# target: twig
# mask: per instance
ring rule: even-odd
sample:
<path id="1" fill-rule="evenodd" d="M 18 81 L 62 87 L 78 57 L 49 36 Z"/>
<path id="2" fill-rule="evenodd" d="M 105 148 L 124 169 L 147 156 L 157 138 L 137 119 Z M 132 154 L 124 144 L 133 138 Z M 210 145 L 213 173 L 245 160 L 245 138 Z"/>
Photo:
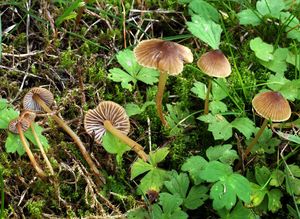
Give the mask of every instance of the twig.
<path id="1" fill-rule="evenodd" d="M 20 58 L 27 58 L 27 57 L 36 55 L 44 52 L 44 50 L 40 50 L 42 51 L 32 51 L 25 54 L 16 54 L 6 53 L 2 53 L 3 56 L 11 57 Z"/>

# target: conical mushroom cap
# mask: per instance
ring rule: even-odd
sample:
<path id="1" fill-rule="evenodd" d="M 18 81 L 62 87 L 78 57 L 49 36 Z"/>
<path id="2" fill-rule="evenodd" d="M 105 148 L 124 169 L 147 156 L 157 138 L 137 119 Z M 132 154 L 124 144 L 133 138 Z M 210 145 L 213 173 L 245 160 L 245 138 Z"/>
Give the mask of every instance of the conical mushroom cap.
<path id="1" fill-rule="evenodd" d="M 138 63 L 143 66 L 151 68 L 158 69 L 159 71 L 166 72 L 171 75 L 177 75 L 183 71 L 183 62 L 190 63 L 193 61 L 193 55 L 190 49 L 177 43 L 163 40 L 159 39 L 152 39 L 148 40 L 143 40 L 135 47 L 134 52 L 136 58 Z"/>
<path id="2" fill-rule="evenodd" d="M 213 77 L 224 78 L 230 75 L 231 73 L 231 67 L 229 62 L 221 50 L 214 50 L 203 54 L 200 58 L 197 63 L 198 66 L 202 71 L 203 72 L 209 76 Z"/>
<path id="3" fill-rule="evenodd" d="M 34 111 L 38 112 L 42 112 L 43 111 L 41 107 L 39 105 L 33 98 L 34 95 L 38 95 L 45 103 L 46 105 L 50 107 L 53 104 L 54 100 L 53 94 L 48 90 L 44 88 L 38 87 L 34 87 L 24 96 L 23 101 L 23 108 L 26 110 Z"/>
<path id="4" fill-rule="evenodd" d="M 17 125 L 18 123 L 21 124 L 21 127 L 24 133 L 30 126 L 30 122 L 28 120 L 24 119 L 22 119 L 18 117 L 18 118 L 11 120 L 8 126 L 8 130 L 11 132 L 15 134 L 19 134 L 19 132 L 17 128 Z"/>
<path id="5" fill-rule="evenodd" d="M 111 122 L 111 123 L 116 129 L 120 130 L 123 134 L 127 135 L 130 129 L 130 125 L 129 118 L 126 113 L 123 107 L 116 103 L 111 101 L 102 101 L 95 109 L 89 110 L 85 116 L 84 121 L 84 126 L 87 133 L 95 138 L 95 140 L 99 142 L 104 134 L 106 130 L 103 123 L 107 120 Z"/>
<path id="6" fill-rule="evenodd" d="M 280 122 L 285 121 L 289 119 L 291 115 L 291 109 L 289 104 L 287 100 L 278 92 L 271 91 L 267 91 L 267 92 L 260 93 L 255 96 L 252 101 L 252 103 L 253 107 L 258 114 L 262 117 L 266 119 L 272 120 L 274 122 Z"/>

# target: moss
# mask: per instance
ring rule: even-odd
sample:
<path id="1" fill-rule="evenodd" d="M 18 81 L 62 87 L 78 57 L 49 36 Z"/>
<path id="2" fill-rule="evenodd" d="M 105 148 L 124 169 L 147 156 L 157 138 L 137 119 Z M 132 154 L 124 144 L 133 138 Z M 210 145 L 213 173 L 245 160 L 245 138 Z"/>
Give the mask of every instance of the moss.
<path id="1" fill-rule="evenodd" d="M 33 201 L 31 200 L 27 202 L 27 208 L 29 212 L 31 217 L 34 218 L 38 219 L 42 218 L 43 208 L 45 206 L 46 202 L 43 200 Z"/>

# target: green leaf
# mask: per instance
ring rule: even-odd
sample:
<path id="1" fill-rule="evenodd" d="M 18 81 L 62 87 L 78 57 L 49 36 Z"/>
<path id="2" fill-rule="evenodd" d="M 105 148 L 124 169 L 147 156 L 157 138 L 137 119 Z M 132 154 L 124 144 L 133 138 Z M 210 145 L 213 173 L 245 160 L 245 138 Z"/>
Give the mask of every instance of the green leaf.
<path id="1" fill-rule="evenodd" d="M 36 133 L 43 147 L 46 151 L 50 148 L 50 146 L 47 139 L 43 134 L 42 136 L 43 128 L 35 123 L 33 123 L 33 126 Z M 26 131 L 24 133 L 25 137 L 36 146 L 37 146 L 37 143 L 33 135 L 31 127 Z"/>
<path id="2" fill-rule="evenodd" d="M 67 8 L 66 9 L 61 16 L 58 17 L 55 21 L 56 26 L 60 26 L 60 24 L 64 21 L 69 19 L 74 18 L 76 17 L 76 13 L 73 11 L 80 7 L 82 7 L 86 4 L 81 0 L 78 0 L 74 2 Z"/>
<path id="3" fill-rule="evenodd" d="M 0 110 L 2 110 L 8 106 L 8 103 L 6 99 L 1 98 L 0 101 Z"/>
<path id="4" fill-rule="evenodd" d="M 116 56 L 117 60 L 122 67 L 132 76 L 134 77 L 134 74 L 138 72 L 141 67 L 137 62 L 134 55 L 133 51 L 129 50 L 130 49 L 126 49 L 122 51 L 119 51 Z"/>
<path id="5" fill-rule="evenodd" d="M 251 187 L 251 203 L 246 206 L 251 207 L 255 207 L 259 205 L 263 202 L 264 198 L 268 191 L 267 191 L 266 187 L 261 187 L 258 185 L 254 183 L 250 183 Z"/>
<path id="6" fill-rule="evenodd" d="M 193 35 L 197 37 L 201 40 L 206 43 L 213 49 L 217 49 L 219 48 L 221 33 L 222 33 L 222 29 L 220 25 L 215 23 L 214 21 L 206 19 L 198 15 L 193 15 L 192 18 L 192 22 L 187 22 L 188 29 Z"/>
<path id="7" fill-rule="evenodd" d="M 222 209 L 219 211 L 218 212 L 222 219 L 245 219 L 243 218 L 252 219 L 257 219 L 257 217 L 253 211 L 252 210 L 245 207 L 244 206 L 240 200 L 231 212 L 227 211 L 229 210 L 223 209 Z"/>
<path id="8" fill-rule="evenodd" d="M 11 108 L 6 108 L 2 110 L 1 109 L 0 118 L 0 129 L 7 129 L 8 127 L 9 122 L 14 119 L 15 119 L 19 116 L 19 112 L 18 112 Z"/>
<path id="9" fill-rule="evenodd" d="M 164 181 L 166 181 L 167 180 L 169 175 L 167 171 L 164 170 L 159 168 L 155 168 L 150 171 L 142 178 L 138 187 L 139 188 L 138 193 L 141 194 L 146 194 L 148 190 L 152 190 L 159 191 L 163 185 Z"/>
<path id="10" fill-rule="evenodd" d="M 213 100 L 217 100 L 218 101 L 222 100 L 228 96 L 229 91 L 226 79 L 224 78 L 217 78 L 219 79 L 214 79 L 212 82 L 212 92 Z"/>
<path id="11" fill-rule="evenodd" d="M 133 103 L 129 103 L 124 106 L 126 112 L 129 117 L 131 117 L 131 116 L 140 114 L 144 112 L 148 106 L 155 105 L 155 102 L 153 101 L 147 101 L 141 106 L 143 107 L 139 107 L 137 104 Z"/>
<path id="12" fill-rule="evenodd" d="M 159 198 L 159 203 L 162 207 L 163 208 L 163 212 L 167 214 L 171 214 L 172 212 L 176 211 L 183 202 L 183 199 L 175 195 L 172 195 L 168 193 L 160 193 Z"/>
<path id="13" fill-rule="evenodd" d="M 260 24 L 261 23 L 261 19 L 257 12 L 251 9 L 245 9 L 247 10 L 243 10 L 237 14 L 238 17 L 241 25 L 249 25 L 256 26 Z"/>
<path id="14" fill-rule="evenodd" d="M 259 13 L 263 15 L 264 16 L 269 16 L 275 18 L 279 18 L 280 12 L 285 8 L 285 4 L 283 0 L 275 0 L 277 1 L 269 0 L 261 0 L 256 3 L 256 7 Z"/>
<path id="15" fill-rule="evenodd" d="M 120 163 L 122 159 L 122 155 L 127 151 L 130 151 L 131 149 L 129 146 L 122 142 L 117 138 L 109 132 L 106 132 L 103 137 L 102 140 L 102 144 L 104 148 L 107 152 L 112 154 L 116 154 L 118 163 Z"/>
<path id="16" fill-rule="evenodd" d="M 138 73 L 136 77 L 136 79 L 145 83 L 149 85 L 153 85 L 154 83 L 158 82 L 159 72 L 157 70 L 148 68 L 142 67 L 140 71 Z"/>
<path id="17" fill-rule="evenodd" d="M 299 196 L 300 194 L 300 179 L 292 177 L 293 176 L 288 175 L 287 177 L 286 175 L 286 191 L 291 195 L 293 194 Z"/>
<path id="18" fill-rule="evenodd" d="M 189 172 L 190 177 L 194 180 L 194 184 L 196 185 L 200 184 L 203 180 L 201 178 L 201 173 L 204 169 L 208 163 L 203 157 L 199 156 L 193 156 L 189 158 L 188 158 L 182 166 L 180 170 Z"/>
<path id="19" fill-rule="evenodd" d="M 125 89 L 129 89 L 127 90 L 132 91 L 132 86 L 136 84 L 136 80 L 135 78 L 128 74 L 124 71 L 118 68 L 114 68 L 109 70 L 110 74 L 109 73 L 108 78 L 116 82 L 121 82 L 121 86 Z M 133 85 L 131 83 L 129 82 L 133 82 Z"/>
<path id="20" fill-rule="evenodd" d="M 8 132 L 8 136 L 7 136 L 5 144 L 5 148 L 7 153 L 13 153 L 17 152 L 21 157 L 25 152 L 25 150 L 23 146 L 20 138 L 19 135 L 18 135 Z"/>
<path id="21" fill-rule="evenodd" d="M 222 113 L 227 111 L 227 106 L 224 102 L 216 100 L 212 101 L 209 104 L 209 109 L 211 113 L 215 115 L 215 114 Z"/>
<path id="22" fill-rule="evenodd" d="M 256 166 L 255 169 L 255 176 L 256 180 L 260 186 L 265 186 L 265 185 L 268 181 L 271 175 L 271 174 L 270 170 L 266 167 L 265 166 L 259 167 Z"/>
<path id="23" fill-rule="evenodd" d="M 298 69 L 300 72 L 300 53 L 296 54 L 290 51 L 288 52 L 290 53 L 288 53 L 286 61 L 291 64 L 295 66 L 297 70 Z"/>
<path id="24" fill-rule="evenodd" d="M 257 38 L 251 40 L 250 42 L 250 46 L 251 50 L 255 52 L 256 57 L 264 61 L 268 61 L 266 62 L 273 60 L 273 45 L 268 44 L 262 41 L 263 40 L 259 37 L 255 37 Z"/>
<path id="25" fill-rule="evenodd" d="M 260 63 L 267 68 L 274 72 L 279 73 L 284 73 L 287 69 L 287 65 L 286 60 L 288 53 L 288 49 L 286 48 L 279 48 L 275 50 L 273 54 L 273 59 L 268 61 L 266 61 L 260 60 Z"/>
<path id="26" fill-rule="evenodd" d="M 216 160 L 220 160 L 222 163 L 229 164 L 231 165 L 235 159 L 238 159 L 238 156 L 236 151 L 231 149 L 233 145 L 227 144 L 223 145 L 219 145 L 211 147 L 209 147 L 206 151 L 206 155 L 210 161 Z"/>
<path id="27" fill-rule="evenodd" d="M 215 182 L 226 177 L 227 176 L 232 174 L 232 169 L 229 165 L 222 163 L 218 161 L 210 161 L 205 167 L 203 171 L 201 171 L 201 175 L 200 177 L 208 182 Z"/>
<path id="28" fill-rule="evenodd" d="M 300 167 L 294 164 L 290 164 L 292 165 L 288 165 L 289 171 L 294 175 L 292 176 L 296 177 L 300 178 Z"/>
<path id="29" fill-rule="evenodd" d="M 281 202 L 280 200 L 283 195 L 281 191 L 278 189 L 273 189 L 267 193 L 268 197 L 268 210 L 269 210 L 274 213 L 278 211 L 278 210 L 282 208 Z"/>
<path id="30" fill-rule="evenodd" d="M 235 190 L 236 194 L 239 198 L 241 200 L 245 202 L 246 203 L 250 203 L 251 193 L 251 187 L 250 183 L 247 178 L 239 174 L 233 173 L 233 174 L 229 176 L 226 182 L 227 182 L 227 185 L 231 185 Z"/>
<path id="31" fill-rule="evenodd" d="M 255 131 L 255 125 L 253 121 L 248 118 L 244 117 L 242 118 L 236 118 L 232 123 L 231 121 L 231 125 L 242 133 L 246 138 L 248 140 Z"/>
<path id="32" fill-rule="evenodd" d="M 229 210 L 230 209 L 234 206 L 236 202 L 236 198 L 235 189 L 230 186 L 227 186 L 225 182 L 221 181 L 217 181 L 212 187 L 210 191 L 210 196 L 213 200 L 213 208 L 216 210 L 218 210 L 225 207 L 225 208 Z"/>
<path id="33" fill-rule="evenodd" d="M 141 218 L 145 219 L 149 218 L 149 214 L 146 209 L 142 208 L 137 208 L 133 210 L 126 212 L 128 213 L 127 216 L 128 219 L 141 219 Z"/>
<path id="34" fill-rule="evenodd" d="M 298 18 L 294 15 L 293 15 L 289 12 L 281 12 L 280 15 L 279 19 L 280 19 L 282 23 L 286 25 L 285 29 L 288 38 L 298 40 L 296 41 L 300 42 L 300 33 L 299 22 Z"/>
<path id="35" fill-rule="evenodd" d="M 169 181 L 166 181 L 164 184 L 169 191 L 171 193 L 183 199 L 186 197 L 187 191 L 189 187 L 189 179 L 187 174 L 185 173 L 180 173 L 180 174 L 174 177 Z"/>
<path id="36" fill-rule="evenodd" d="M 269 185 L 278 187 L 281 186 L 282 182 L 283 183 L 285 175 L 281 170 L 276 169 L 271 173 L 271 177 L 270 175 L 271 179 Z"/>
<path id="37" fill-rule="evenodd" d="M 198 96 L 196 97 L 198 97 L 203 100 L 207 99 L 206 98 L 206 96 L 207 88 L 205 84 L 201 82 L 195 82 L 193 87 L 191 89 L 192 92 Z"/>
<path id="38" fill-rule="evenodd" d="M 208 188 L 206 186 L 200 185 L 196 185 L 191 188 L 188 195 L 184 200 L 183 205 L 188 209 L 194 210 L 203 205 L 206 200 L 207 200 L 209 196 L 206 193 L 208 192 Z"/>
<path id="39" fill-rule="evenodd" d="M 214 22 L 218 22 L 219 18 L 219 14 L 216 8 L 211 5 L 205 1 L 201 0 L 192 0 L 188 6 L 191 11 L 196 14 L 199 15 L 204 18 L 208 20 L 213 20 Z M 191 12 L 190 14 L 192 14 Z"/>
<path id="40" fill-rule="evenodd" d="M 168 154 L 169 153 L 169 149 L 166 147 L 162 147 L 164 148 L 160 148 L 153 152 L 151 151 L 149 155 L 150 159 L 150 163 L 154 166 L 156 166 L 159 162 L 163 161 Z"/>
<path id="41" fill-rule="evenodd" d="M 147 163 L 146 162 L 139 158 L 138 160 L 133 163 L 131 170 L 131 180 L 144 173 L 148 171 L 153 169 L 153 166 L 151 164 Z"/>

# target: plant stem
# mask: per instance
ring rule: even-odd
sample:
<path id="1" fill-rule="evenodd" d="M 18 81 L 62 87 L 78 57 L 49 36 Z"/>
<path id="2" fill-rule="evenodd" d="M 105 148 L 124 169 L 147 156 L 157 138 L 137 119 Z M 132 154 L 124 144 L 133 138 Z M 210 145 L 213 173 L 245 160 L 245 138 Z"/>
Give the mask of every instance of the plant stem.
<path id="1" fill-rule="evenodd" d="M 3 174 L 3 170 L 4 169 L 0 168 L 0 175 L 1 191 L 1 209 L 0 218 L 4 218 L 4 183 Z"/>
<path id="2" fill-rule="evenodd" d="M 39 95 L 34 94 L 36 95 L 33 95 L 33 99 L 48 113 L 51 114 L 51 117 L 56 121 L 59 126 L 65 130 L 74 141 L 75 143 L 78 147 L 85 160 L 86 160 L 91 169 L 94 173 L 97 176 L 101 179 L 102 183 L 105 183 L 105 179 L 104 178 L 97 168 L 95 164 L 89 155 L 81 140 L 80 139 L 73 131 L 62 119 L 55 115 L 52 115 L 52 111 L 39 96 Z"/>
<path id="3" fill-rule="evenodd" d="M 207 115 L 209 111 L 209 96 L 212 85 L 212 81 L 211 78 L 209 78 L 207 91 L 206 96 L 204 108 L 204 114 Z"/>
<path id="4" fill-rule="evenodd" d="M 104 124 L 105 129 L 107 130 L 116 137 L 126 144 L 141 158 L 145 161 L 149 160 L 148 159 L 148 155 L 143 151 L 143 147 L 139 144 L 131 139 L 126 135 L 125 135 L 113 126 L 109 120 L 105 120 L 103 124 Z"/>
<path id="5" fill-rule="evenodd" d="M 26 140 L 20 123 L 17 123 L 17 128 L 19 133 L 20 139 L 25 150 L 30 160 L 33 167 L 34 167 L 38 174 L 41 178 L 45 178 L 46 176 L 46 175 L 42 169 L 40 167 L 36 161 L 32 153 Z"/>
<path id="6" fill-rule="evenodd" d="M 268 123 L 268 119 L 264 119 L 264 121 L 261 127 L 257 133 L 255 137 L 252 141 L 248 146 L 246 149 L 245 153 L 244 154 L 243 158 L 246 159 L 248 154 L 249 154 L 252 149 L 257 142 L 259 138 L 262 134 Z"/>
<path id="7" fill-rule="evenodd" d="M 162 109 L 162 102 L 164 90 L 168 76 L 167 72 L 160 72 L 160 74 L 158 86 L 158 90 L 157 94 L 156 99 L 157 112 L 160 119 L 162 123 L 166 128 L 168 125 L 167 121 L 164 118 L 164 117 Z"/>
<path id="8" fill-rule="evenodd" d="M 35 139 L 39 148 L 46 163 L 46 164 L 48 167 L 50 171 L 51 175 L 54 175 L 54 172 L 51 164 L 44 150 L 43 145 L 42 145 L 40 140 L 36 132 L 35 131 L 33 123 L 32 122 L 30 126 L 32 131 L 32 132 Z"/>

